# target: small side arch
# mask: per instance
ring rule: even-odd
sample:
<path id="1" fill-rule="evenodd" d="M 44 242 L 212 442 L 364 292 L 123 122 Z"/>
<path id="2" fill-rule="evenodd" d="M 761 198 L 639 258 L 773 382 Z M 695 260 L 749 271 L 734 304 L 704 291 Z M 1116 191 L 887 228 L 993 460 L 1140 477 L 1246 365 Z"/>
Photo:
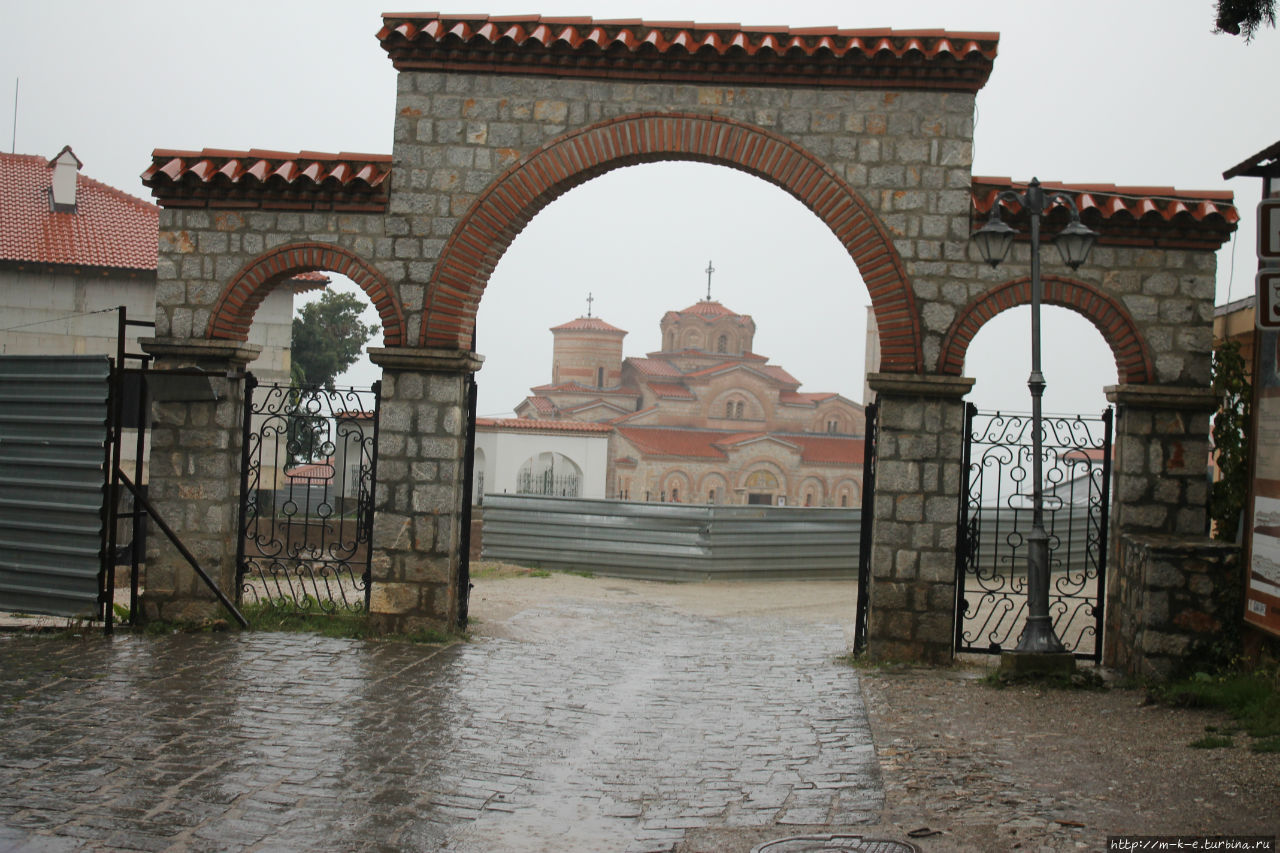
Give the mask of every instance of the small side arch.
<path id="1" fill-rule="evenodd" d="M 1113 297 L 1084 282 L 1051 275 L 1043 277 L 1043 304 L 1063 307 L 1077 312 L 1090 321 L 1104 338 L 1115 357 L 1119 382 L 1129 384 L 1149 383 L 1154 375 L 1153 363 L 1146 343 L 1128 311 Z M 1000 312 L 1031 302 L 1031 282 L 1029 277 L 1021 277 L 990 288 L 971 301 L 961 310 L 944 336 L 938 363 L 938 373 L 960 376 L 968 348 L 979 329 Z"/>
<path id="2" fill-rule="evenodd" d="M 246 341 L 255 312 L 263 300 L 277 283 L 300 273 L 314 271 L 331 271 L 351 278 L 367 295 L 380 315 L 385 346 L 403 346 L 405 342 L 405 323 L 402 308 L 395 293 L 381 273 L 358 256 L 337 245 L 312 242 L 298 242 L 279 246 L 258 256 L 242 267 L 224 288 L 215 305 L 206 330 L 206 338 Z"/>

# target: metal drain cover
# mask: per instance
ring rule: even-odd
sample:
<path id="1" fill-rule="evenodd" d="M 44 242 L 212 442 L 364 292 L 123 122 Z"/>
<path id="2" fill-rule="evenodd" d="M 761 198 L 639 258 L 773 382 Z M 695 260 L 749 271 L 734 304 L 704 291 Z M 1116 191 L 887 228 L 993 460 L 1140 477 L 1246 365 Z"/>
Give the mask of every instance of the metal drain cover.
<path id="1" fill-rule="evenodd" d="M 752 853 L 920 853 L 919 848 L 909 843 L 891 840 L 865 838 L 858 835 L 814 835 L 796 836 L 774 840 L 753 848 Z"/>

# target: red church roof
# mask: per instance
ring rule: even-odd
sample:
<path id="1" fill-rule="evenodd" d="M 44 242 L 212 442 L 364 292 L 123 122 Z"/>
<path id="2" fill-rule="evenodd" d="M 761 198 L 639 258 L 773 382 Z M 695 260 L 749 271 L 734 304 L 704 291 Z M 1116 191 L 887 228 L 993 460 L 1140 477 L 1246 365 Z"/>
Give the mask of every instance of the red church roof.
<path id="1" fill-rule="evenodd" d="M 697 429 L 617 426 L 617 432 L 645 455 L 715 460 L 727 459 L 727 449 L 742 443 L 763 439 L 772 439 L 797 447 L 804 463 L 853 465 L 863 463 L 864 440 L 859 437 L 755 432 L 739 433 Z"/>
<path id="2" fill-rule="evenodd" d="M 576 331 L 593 331 L 606 332 L 625 336 L 627 332 L 597 317 L 579 317 L 579 318 L 551 328 L 551 332 Z"/>
<path id="3" fill-rule="evenodd" d="M 158 243 L 158 210 L 154 205 L 81 174 L 76 175 L 76 210 L 55 213 L 49 196 L 53 172 L 50 159 L 39 156 L 0 153 L 0 261 L 136 270 L 154 272 L 157 267 Z"/>

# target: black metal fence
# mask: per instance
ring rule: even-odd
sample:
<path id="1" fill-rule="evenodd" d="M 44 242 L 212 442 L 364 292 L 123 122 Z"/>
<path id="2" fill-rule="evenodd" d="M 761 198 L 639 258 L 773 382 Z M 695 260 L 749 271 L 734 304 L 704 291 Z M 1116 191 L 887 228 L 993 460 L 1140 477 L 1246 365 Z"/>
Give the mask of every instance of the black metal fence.
<path id="1" fill-rule="evenodd" d="M 996 653 L 1015 648 L 1026 619 L 1027 552 L 1026 536 L 1032 524 L 1032 421 L 1028 415 L 980 412 L 969 404 L 966 421 L 964 467 L 965 472 L 958 523 L 956 650 L 962 652 Z M 1112 409 L 1097 417 L 1044 417 L 1042 432 L 1044 523 L 1050 538 L 1050 612 L 1057 635 L 1067 649 L 1080 658 L 1100 660 L 1109 509 L 1112 429 Z"/>
<path id="2" fill-rule="evenodd" d="M 370 390 L 285 386 L 261 386 L 250 376 L 246 381 L 241 500 L 241 533 L 237 563 L 237 599 L 303 612 L 362 611 L 368 607 L 380 382 Z"/>

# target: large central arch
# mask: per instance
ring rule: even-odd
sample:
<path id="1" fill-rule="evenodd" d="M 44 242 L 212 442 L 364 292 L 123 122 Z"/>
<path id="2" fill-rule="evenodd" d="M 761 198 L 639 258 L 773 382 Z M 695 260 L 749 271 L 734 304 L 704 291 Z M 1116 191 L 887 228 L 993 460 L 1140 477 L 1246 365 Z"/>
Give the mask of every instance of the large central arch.
<path id="1" fill-rule="evenodd" d="M 923 368 L 918 313 L 904 266 L 883 225 L 858 194 L 827 165 L 791 140 L 726 117 L 685 113 L 645 113 L 614 118 L 558 137 L 513 165 L 476 200 L 454 229 L 435 268 L 424 311 L 421 337 L 425 348 L 469 349 L 480 298 L 496 265 L 515 238 L 540 210 L 573 187 L 614 169 L 635 164 L 671 160 L 689 160 L 723 165 L 760 177 L 788 192 L 816 214 L 847 249 L 864 279 L 879 325 L 883 370 L 890 372 L 920 372 Z"/>

